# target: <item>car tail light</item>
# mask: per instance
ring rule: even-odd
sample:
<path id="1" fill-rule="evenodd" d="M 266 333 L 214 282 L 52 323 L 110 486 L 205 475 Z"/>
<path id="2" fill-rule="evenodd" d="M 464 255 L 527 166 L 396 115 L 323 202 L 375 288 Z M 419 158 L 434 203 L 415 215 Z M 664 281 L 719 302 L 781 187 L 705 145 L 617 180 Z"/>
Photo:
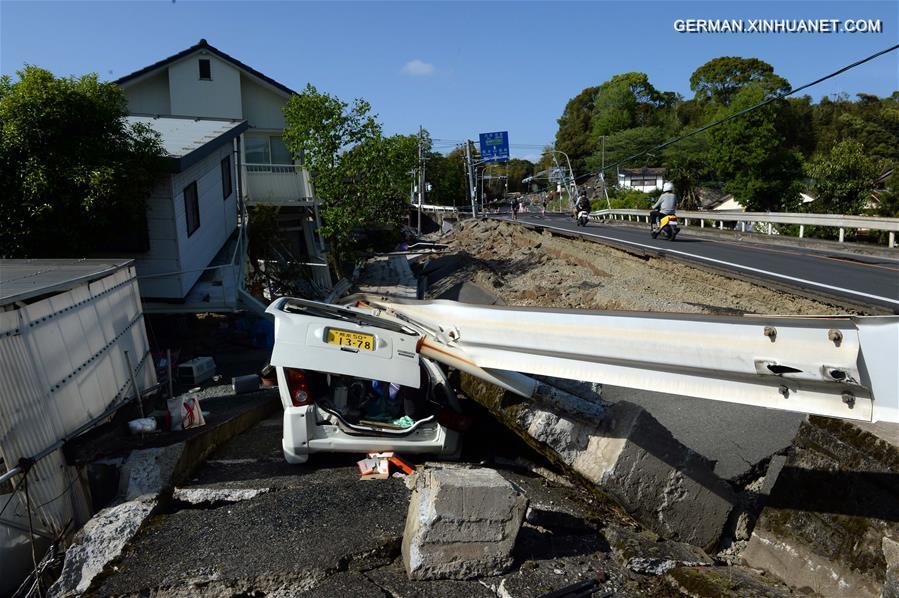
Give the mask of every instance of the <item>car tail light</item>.
<path id="1" fill-rule="evenodd" d="M 301 370 L 290 368 L 285 368 L 285 372 L 289 394 L 293 405 L 300 406 L 312 404 L 313 400 L 305 373 Z"/>

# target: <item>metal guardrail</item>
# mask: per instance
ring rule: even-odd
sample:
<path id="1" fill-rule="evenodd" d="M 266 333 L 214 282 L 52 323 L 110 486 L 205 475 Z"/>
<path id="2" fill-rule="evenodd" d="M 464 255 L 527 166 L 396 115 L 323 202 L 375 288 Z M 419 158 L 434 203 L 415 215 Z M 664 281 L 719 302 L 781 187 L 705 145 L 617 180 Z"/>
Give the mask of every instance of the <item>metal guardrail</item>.
<path id="1" fill-rule="evenodd" d="M 896 247 L 896 233 L 899 229 L 899 218 L 871 216 L 828 214 L 748 212 L 682 211 L 678 211 L 677 215 L 684 226 L 690 226 L 690 220 L 699 220 L 699 228 L 704 228 L 710 220 L 718 229 L 723 229 L 725 221 L 739 223 L 742 232 L 750 231 L 755 223 L 767 224 L 767 234 L 773 234 L 773 224 L 790 224 L 799 226 L 799 238 L 803 238 L 806 226 L 839 228 L 839 242 L 844 242 L 845 229 L 860 229 L 885 231 L 889 233 L 889 247 Z M 641 209 L 605 209 L 590 213 L 590 217 L 595 220 L 648 220 L 650 211 Z"/>

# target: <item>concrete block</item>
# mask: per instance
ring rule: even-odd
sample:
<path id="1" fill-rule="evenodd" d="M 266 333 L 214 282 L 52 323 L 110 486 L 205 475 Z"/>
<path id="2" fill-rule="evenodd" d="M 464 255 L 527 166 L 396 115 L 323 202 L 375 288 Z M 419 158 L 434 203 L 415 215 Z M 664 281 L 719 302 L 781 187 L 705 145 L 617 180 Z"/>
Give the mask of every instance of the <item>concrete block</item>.
<path id="1" fill-rule="evenodd" d="M 899 448 L 848 422 L 812 417 L 802 425 L 753 531 L 743 559 L 749 566 L 766 570 L 792 586 L 828 596 L 874 597 L 887 594 L 895 586 L 896 554 L 891 543 L 899 538 Z"/>
<path id="2" fill-rule="evenodd" d="M 602 494 L 613 499 L 645 526 L 665 538 L 689 543 L 704 549 L 715 548 L 737 498 L 728 485 L 714 474 L 712 463 L 677 441 L 667 429 L 641 407 L 623 401 L 606 407 L 601 421 L 586 421 L 568 414 L 549 410 L 533 401 L 525 401 L 479 379 L 462 374 L 462 389 L 466 394 L 486 407 L 501 421 L 547 458 L 598 489 Z"/>
<path id="3" fill-rule="evenodd" d="M 450 468 L 427 470 L 418 474 L 407 517 L 402 546 L 403 563 L 410 579 L 465 579 L 501 574 L 512 565 L 512 549 L 527 508 L 527 500 L 521 491 L 495 471 L 490 469 L 473 469 Z"/>
<path id="4" fill-rule="evenodd" d="M 86 592 L 95 578 L 103 572 L 107 565 L 120 556 L 125 546 L 135 535 L 147 517 L 151 514 L 157 503 L 156 497 L 145 496 L 100 511 L 79 531 L 66 553 L 62 571 L 60 577 L 51 587 L 48 595 L 52 597 L 64 597 L 80 595 Z"/>

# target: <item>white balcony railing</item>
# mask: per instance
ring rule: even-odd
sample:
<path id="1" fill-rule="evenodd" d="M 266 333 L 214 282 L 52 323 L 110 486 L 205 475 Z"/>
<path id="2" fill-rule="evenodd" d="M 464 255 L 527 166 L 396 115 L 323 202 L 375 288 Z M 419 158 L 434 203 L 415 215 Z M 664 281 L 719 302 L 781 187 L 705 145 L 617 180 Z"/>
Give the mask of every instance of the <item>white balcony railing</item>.
<path id="1" fill-rule="evenodd" d="M 262 203 L 280 205 L 299 205 L 308 204 L 312 202 L 309 192 L 305 173 L 300 166 L 291 164 L 269 164 L 247 163 L 243 168 L 247 201 L 249 205 L 253 205 Z"/>

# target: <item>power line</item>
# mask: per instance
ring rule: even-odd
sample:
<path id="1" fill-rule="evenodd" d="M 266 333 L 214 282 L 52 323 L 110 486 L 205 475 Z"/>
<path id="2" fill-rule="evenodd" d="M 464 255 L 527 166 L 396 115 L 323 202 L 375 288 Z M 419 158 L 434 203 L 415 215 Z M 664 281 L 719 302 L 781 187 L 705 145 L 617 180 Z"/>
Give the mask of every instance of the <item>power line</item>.
<path id="1" fill-rule="evenodd" d="M 777 100 L 782 99 L 827 80 L 899 48 L 899 43 L 886 49 L 882 50 L 811 82 L 783 93 L 776 94 L 761 102 L 726 117 L 713 122 L 688 133 L 618 161 L 606 166 L 601 172 L 618 166 L 623 163 L 645 155 L 665 148 L 678 142 L 755 110 L 765 106 Z M 591 172 L 578 178 L 586 176 L 592 176 Z"/>

